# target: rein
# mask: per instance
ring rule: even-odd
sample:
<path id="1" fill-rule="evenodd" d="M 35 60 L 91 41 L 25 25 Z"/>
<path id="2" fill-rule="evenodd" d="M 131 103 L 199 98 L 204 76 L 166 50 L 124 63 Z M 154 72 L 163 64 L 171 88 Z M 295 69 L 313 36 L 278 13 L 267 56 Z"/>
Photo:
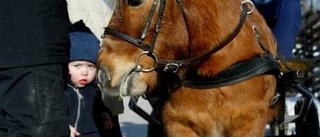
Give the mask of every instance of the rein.
<path id="1" fill-rule="evenodd" d="M 156 7 L 158 3 L 158 0 L 154 0 L 152 7 L 149 13 L 149 15 L 140 39 L 137 39 L 129 35 L 115 30 L 111 28 L 105 28 L 104 35 L 110 35 L 124 40 L 143 50 L 141 54 L 137 56 L 136 61 L 136 66 L 135 71 L 149 72 L 154 70 L 157 65 L 158 68 L 162 67 L 164 71 L 176 73 L 179 69 L 179 68 L 183 66 L 187 66 L 193 63 L 204 59 L 217 52 L 224 47 L 231 41 L 235 38 L 240 31 L 246 19 L 247 15 L 252 13 L 253 9 L 249 10 L 246 4 L 249 3 L 254 6 L 252 2 L 246 0 L 241 3 L 241 7 L 242 13 L 241 11 L 240 19 L 235 29 L 226 37 L 224 41 L 220 42 L 216 48 L 213 48 L 206 52 L 201 55 L 192 58 L 181 60 L 172 60 L 158 59 L 156 55 L 152 52 L 155 46 L 156 39 L 160 31 L 161 23 L 165 7 L 166 1 L 162 0 L 159 10 L 158 18 L 156 22 L 155 27 L 154 33 L 152 37 L 151 45 L 144 42 L 147 33 L 151 24 L 152 18 L 154 15 Z M 141 66 L 138 61 L 141 56 L 145 54 L 153 58 L 155 62 L 155 67 L 146 69 Z M 181 0 L 176 0 L 177 3 L 182 14 L 184 20 L 187 26 L 187 20 L 183 6 Z"/>

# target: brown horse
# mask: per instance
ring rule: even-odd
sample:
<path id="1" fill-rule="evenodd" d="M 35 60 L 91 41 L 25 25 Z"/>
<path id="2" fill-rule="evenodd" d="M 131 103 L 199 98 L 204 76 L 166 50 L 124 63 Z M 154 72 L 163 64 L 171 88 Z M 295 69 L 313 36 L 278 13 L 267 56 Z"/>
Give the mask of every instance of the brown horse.
<path id="1" fill-rule="evenodd" d="M 273 98 L 277 95 L 276 88 L 279 67 L 276 59 L 276 43 L 270 30 L 262 17 L 249 0 L 135 0 L 117 0 L 117 5 L 112 18 L 106 30 L 99 54 L 98 61 L 99 70 L 98 75 L 101 91 L 114 96 L 122 95 L 128 96 L 148 94 L 156 92 L 165 94 L 164 104 L 161 110 L 161 119 L 163 123 L 165 136 L 176 137 L 264 137 L 265 127 L 277 113 L 277 107 Z"/>

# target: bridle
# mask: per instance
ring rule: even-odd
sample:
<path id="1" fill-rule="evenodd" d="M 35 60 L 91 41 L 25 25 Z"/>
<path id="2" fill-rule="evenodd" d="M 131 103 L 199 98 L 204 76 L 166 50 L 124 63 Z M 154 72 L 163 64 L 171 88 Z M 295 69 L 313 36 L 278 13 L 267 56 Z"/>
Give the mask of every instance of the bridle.
<path id="1" fill-rule="evenodd" d="M 136 66 L 134 70 L 138 72 L 148 72 L 152 71 L 156 68 L 163 68 L 163 71 L 176 73 L 180 67 L 189 65 L 193 63 L 204 59 L 215 53 L 227 45 L 231 41 L 233 40 L 240 31 L 246 19 L 247 15 L 252 13 L 254 9 L 253 3 L 249 0 L 245 0 L 242 2 L 240 7 L 242 11 L 240 17 L 240 19 L 235 29 L 217 46 L 198 56 L 187 59 L 179 60 L 172 60 L 160 59 L 154 54 L 153 49 L 154 49 L 158 34 L 159 34 L 161 26 L 161 22 L 163 17 L 164 12 L 166 3 L 166 0 L 161 0 L 161 1 L 158 13 L 158 17 L 155 24 L 154 31 L 150 45 L 144 42 L 149 29 L 158 4 L 160 0 L 154 0 L 146 22 L 140 38 L 138 39 L 133 37 L 129 35 L 115 30 L 111 28 L 105 28 L 104 35 L 110 35 L 124 40 L 143 50 L 143 52 L 136 57 Z M 143 68 L 139 63 L 139 58 L 144 55 L 150 56 L 155 62 L 153 67 L 149 68 Z M 182 15 L 188 30 L 188 24 L 186 15 L 181 0 L 176 0 Z M 250 11 L 247 4 L 249 4 L 253 7 Z"/>

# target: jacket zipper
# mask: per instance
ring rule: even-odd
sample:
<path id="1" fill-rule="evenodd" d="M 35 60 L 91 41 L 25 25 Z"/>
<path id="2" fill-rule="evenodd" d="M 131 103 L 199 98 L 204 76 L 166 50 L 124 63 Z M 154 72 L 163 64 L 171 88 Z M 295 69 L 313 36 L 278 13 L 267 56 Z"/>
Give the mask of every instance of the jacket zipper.
<path id="1" fill-rule="evenodd" d="M 72 87 L 76 93 L 77 94 L 78 102 L 77 112 L 77 116 L 74 126 L 75 124 L 75 128 L 77 131 L 78 127 L 78 122 L 80 118 L 80 114 L 81 108 L 83 97 L 80 93 L 78 88 Z"/>

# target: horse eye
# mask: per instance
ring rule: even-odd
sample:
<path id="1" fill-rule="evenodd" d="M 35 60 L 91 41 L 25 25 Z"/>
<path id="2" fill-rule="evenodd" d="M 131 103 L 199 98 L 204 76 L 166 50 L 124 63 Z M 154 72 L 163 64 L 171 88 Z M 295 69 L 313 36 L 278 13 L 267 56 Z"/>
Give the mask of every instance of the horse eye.
<path id="1" fill-rule="evenodd" d="M 128 5 L 133 6 L 139 6 L 142 2 L 143 4 L 144 0 L 129 0 L 127 1 Z"/>

